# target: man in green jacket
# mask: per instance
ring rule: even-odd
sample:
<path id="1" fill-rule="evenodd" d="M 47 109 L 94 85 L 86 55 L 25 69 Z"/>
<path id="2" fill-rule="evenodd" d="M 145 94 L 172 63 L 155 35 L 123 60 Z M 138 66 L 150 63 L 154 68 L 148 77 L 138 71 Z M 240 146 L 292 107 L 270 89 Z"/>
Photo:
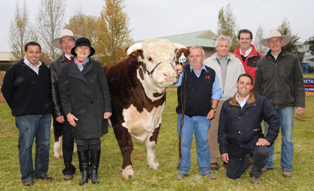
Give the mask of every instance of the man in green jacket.
<path id="1" fill-rule="evenodd" d="M 260 41 L 262 45 L 270 48 L 270 49 L 266 56 L 260 59 L 257 63 L 254 88 L 254 94 L 259 94 L 267 98 L 277 112 L 280 119 L 282 138 L 281 163 L 284 177 L 292 177 L 292 164 L 294 148 L 292 140 L 292 131 L 294 120 L 294 107 L 296 107 L 296 114 L 303 114 L 305 107 L 305 91 L 302 71 L 300 63 L 297 56 L 282 49 L 282 47 L 288 44 L 291 38 L 287 35 L 281 35 L 277 29 L 272 29 L 269 35 L 269 37 Z M 269 146 L 269 158 L 263 170 L 264 173 L 268 170 L 273 169 L 274 163 L 274 145 Z M 265 133 L 267 136 L 268 125 L 265 121 Z"/>

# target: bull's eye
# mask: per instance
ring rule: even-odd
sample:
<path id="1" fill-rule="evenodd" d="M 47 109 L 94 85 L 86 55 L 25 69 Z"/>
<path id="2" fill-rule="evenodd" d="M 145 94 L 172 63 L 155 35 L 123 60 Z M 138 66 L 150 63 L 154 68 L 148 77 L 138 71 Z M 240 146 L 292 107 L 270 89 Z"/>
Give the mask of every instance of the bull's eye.
<path id="1" fill-rule="evenodd" d="M 147 59 L 150 61 L 154 60 L 150 57 Z"/>

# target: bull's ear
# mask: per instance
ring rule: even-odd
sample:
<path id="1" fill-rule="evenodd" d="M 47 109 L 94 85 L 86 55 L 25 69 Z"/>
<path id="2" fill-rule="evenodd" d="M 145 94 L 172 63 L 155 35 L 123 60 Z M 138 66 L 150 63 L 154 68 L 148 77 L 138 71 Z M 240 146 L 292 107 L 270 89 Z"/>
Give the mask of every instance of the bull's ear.
<path id="1" fill-rule="evenodd" d="M 125 53 L 126 55 L 127 53 L 127 49 L 128 51 L 129 47 L 126 47 L 124 51 Z"/>
<path id="2" fill-rule="evenodd" d="M 142 59 L 144 59 L 143 52 L 142 50 L 137 50 L 128 55 L 128 57 L 130 57 L 137 60 L 137 59 L 140 55 Z"/>
<path id="3" fill-rule="evenodd" d="M 176 58 L 179 59 L 182 54 L 183 52 L 184 54 L 184 55 L 187 59 L 190 53 L 190 50 L 186 48 L 182 48 L 177 51 L 176 52 Z"/>

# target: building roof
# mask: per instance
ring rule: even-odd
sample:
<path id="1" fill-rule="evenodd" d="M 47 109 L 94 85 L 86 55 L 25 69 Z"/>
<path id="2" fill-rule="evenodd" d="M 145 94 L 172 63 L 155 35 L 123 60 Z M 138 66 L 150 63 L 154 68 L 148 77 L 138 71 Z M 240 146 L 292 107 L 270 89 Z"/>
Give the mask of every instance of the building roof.
<path id="1" fill-rule="evenodd" d="M 9 61 L 16 60 L 17 58 L 14 52 L 10 51 L 0 51 L 0 61 Z"/>
<path id="2" fill-rule="evenodd" d="M 181 44 L 187 47 L 190 47 L 194 45 L 198 45 L 204 47 L 211 48 L 215 48 L 213 37 L 216 37 L 217 39 L 217 35 L 210 30 L 203 30 L 205 31 L 200 31 L 188 33 L 181 34 L 168 36 L 161 37 L 157 37 L 157 39 L 167 39 L 173 42 Z M 136 42 L 139 43 L 144 41 L 146 40 L 141 40 L 139 41 Z"/>

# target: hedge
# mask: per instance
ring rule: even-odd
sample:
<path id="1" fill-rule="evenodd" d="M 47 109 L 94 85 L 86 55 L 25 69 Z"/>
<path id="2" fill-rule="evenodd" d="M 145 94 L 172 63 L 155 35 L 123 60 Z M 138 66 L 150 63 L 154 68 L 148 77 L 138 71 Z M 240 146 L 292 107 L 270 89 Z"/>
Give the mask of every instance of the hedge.
<path id="1" fill-rule="evenodd" d="M 11 63 L 0 63 L 0 71 L 7 71 L 7 69 L 13 64 Z"/>

